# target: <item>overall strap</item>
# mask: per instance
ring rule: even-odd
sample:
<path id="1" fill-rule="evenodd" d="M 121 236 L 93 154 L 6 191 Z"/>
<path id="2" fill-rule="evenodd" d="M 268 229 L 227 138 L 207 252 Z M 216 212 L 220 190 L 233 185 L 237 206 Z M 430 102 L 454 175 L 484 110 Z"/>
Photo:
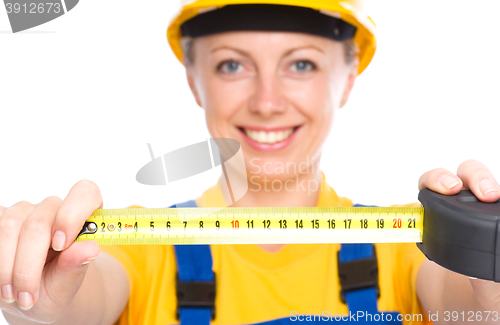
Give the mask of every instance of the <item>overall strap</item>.
<path id="1" fill-rule="evenodd" d="M 378 313 L 377 303 L 377 299 L 380 295 L 380 291 L 378 283 L 378 264 L 374 245 L 370 243 L 365 244 L 342 244 L 338 255 L 339 277 L 342 285 L 341 298 L 347 304 L 348 308 L 351 313 L 356 313 L 360 311 L 367 313 Z M 366 207 L 368 206 L 356 204 L 354 207 Z"/>
<path id="2" fill-rule="evenodd" d="M 177 261 L 178 271 L 176 280 L 177 306 L 177 317 L 180 321 L 180 325 L 209 325 L 211 320 L 215 315 L 215 275 L 212 269 L 212 259 L 210 245 L 174 245 L 174 248 Z M 196 202 L 193 200 L 171 206 L 171 208 L 180 207 L 197 207 Z"/>
<path id="3" fill-rule="evenodd" d="M 341 292 L 342 298 L 347 304 L 349 311 L 353 313 L 360 311 L 374 314 L 378 312 L 377 303 L 377 296 L 379 295 L 377 262 L 373 244 L 342 244 L 338 255 L 339 271 L 339 275 L 341 280 L 344 284 Z"/>

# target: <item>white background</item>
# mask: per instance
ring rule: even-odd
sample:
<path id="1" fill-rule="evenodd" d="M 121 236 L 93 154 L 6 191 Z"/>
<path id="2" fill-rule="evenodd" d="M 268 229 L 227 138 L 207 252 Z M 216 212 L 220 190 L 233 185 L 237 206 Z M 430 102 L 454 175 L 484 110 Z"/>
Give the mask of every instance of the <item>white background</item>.
<path id="1" fill-rule="evenodd" d="M 23 199 L 36 203 L 51 194 L 63 198 L 78 180 L 86 178 L 98 183 L 103 196 L 105 208 L 121 208 L 134 204 L 150 207 L 166 207 L 174 203 L 195 198 L 217 181 L 217 170 L 174 183 L 166 187 L 144 186 L 135 181 L 136 172 L 150 160 L 147 142 L 151 143 L 156 156 L 210 137 L 205 127 L 203 110 L 196 105 L 187 86 L 182 65 L 175 58 L 166 41 L 166 27 L 180 5 L 174 0 L 118 1 L 82 1 L 73 10 L 58 19 L 24 32 L 12 34 L 6 12 L 0 8 L 0 205 L 9 206 Z M 443 167 L 455 172 L 460 162 L 472 158 L 482 161 L 500 176 L 500 157 L 498 150 L 500 47 L 498 40 L 500 1 L 408 1 L 369 1 L 370 14 L 378 26 L 379 47 L 371 65 L 359 78 L 348 105 L 337 114 L 334 128 L 324 148 L 322 169 L 338 194 L 365 204 L 387 205 L 417 201 L 419 176 L 430 168 Z"/>

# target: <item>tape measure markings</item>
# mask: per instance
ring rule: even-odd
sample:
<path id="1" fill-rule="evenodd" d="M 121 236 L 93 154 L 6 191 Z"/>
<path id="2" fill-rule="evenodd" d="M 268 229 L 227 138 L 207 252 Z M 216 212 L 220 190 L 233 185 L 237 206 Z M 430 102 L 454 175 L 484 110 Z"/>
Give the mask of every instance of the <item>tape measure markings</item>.
<path id="1" fill-rule="evenodd" d="M 176 208 L 154 209 L 97 209 L 86 222 L 97 225 L 97 231 L 81 235 L 76 241 L 93 240 L 103 245 L 185 244 L 242 244 L 275 243 L 327 243 L 382 242 L 421 242 L 423 223 L 423 208 L 351 207 L 307 207 L 293 208 L 287 207 L 273 208 L 266 207 L 262 208 Z"/>

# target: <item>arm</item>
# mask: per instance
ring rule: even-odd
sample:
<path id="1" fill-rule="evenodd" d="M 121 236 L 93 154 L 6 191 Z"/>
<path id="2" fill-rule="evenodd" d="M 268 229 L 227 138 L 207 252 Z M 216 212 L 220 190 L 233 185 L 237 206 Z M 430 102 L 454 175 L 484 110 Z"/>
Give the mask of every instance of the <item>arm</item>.
<path id="1" fill-rule="evenodd" d="M 129 283 L 125 271 L 119 263 L 107 253 L 96 260 L 100 252 L 99 245 L 93 241 L 73 242 L 85 221 L 97 208 L 102 208 L 103 203 L 100 191 L 96 184 L 86 179 L 75 184 L 64 200 L 54 196 L 46 198 L 38 204 L 21 201 L 8 208 L 0 207 L 0 286 L 1 290 L 0 308 L 10 324 L 111 324 L 116 320 L 126 304 L 129 294 Z"/>
<path id="2" fill-rule="evenodd" d="M 422 264 L 417 276 L 417 294 L 423 308 L 429 313 L 438 315 L 437 320 L 434 324 L 446 324 L 450 323 L 457 324 L 468 320 L 476 322 L 480 324 L 498 324 L 500 320 L 500 310 L 498 306 L 498 299 L 495 303 L 494 295 L 481 303 L 475 294 L 472 282 L 482 282 L 492 289 L 497 291 L 496 297 L 500 297 L 500 284 L 484 280 L 474 280 L 467 277 L 443 268 L 435 263 L 428 260 Z M 458 318 L 458 320 L 453 321 L 452 316 L 453 311 Z"/>
<path id="3" fill-rule="evenodd" d="M 490 281 L 470 278 L 448 270 L 427 259 L 420 268 L 417 277 L 417 295 L 423 308 L 432 314 L 438 313 L 436 324 L 459 323 L 470 320 L 482 324 L 498 324 L 500 320 L 500 284 Z M 426 173 L 420 178 L 419 189 L 426 187 L 439 193 L 449 195 L 458 193 L 462 189 L 469 189 L 483 202 L 496 202 L 500 197 L 500 188 L 493 176 L 485 166 L 479 162 L 470 160 L 461 164 L 458 169 L 457 176 L 444 169 L 437 169 Z M 454 322 L 451 316 L 454 311 L 458 317 Z"/>
<path id="4" fill-rule="evenodd" d="M 127 276 L 125 271 L 118 261 L 113 257 L 105 252 L 101 252 L 99 258 L 94 262 L 89 264 L 84 280 L 81 286 L 63 317 L 53 324 L 56 325 L 78 324 L 87 325 L 111 325 L 118 319 L 125 307 L 129 296 L 129 285 Z M 9 324 L 23 325 L 40 324 L 38 321 L 32 321 L 17 313 L 8 313 L 4 311 L 4 316 Z"/>

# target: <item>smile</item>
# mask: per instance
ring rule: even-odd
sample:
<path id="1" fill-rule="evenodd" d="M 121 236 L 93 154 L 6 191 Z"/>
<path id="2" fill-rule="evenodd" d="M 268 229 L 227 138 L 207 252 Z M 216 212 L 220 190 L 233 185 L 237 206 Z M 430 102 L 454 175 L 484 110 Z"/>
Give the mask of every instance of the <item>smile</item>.
<path id="1" fill-rule="evenodd" d="M 301 126 L 296 126 L 294 127 L 284 127 L 268 129 L 260 127 L 238 127 L 246 142 L 255 149 L 261 151 L 275 151 L 280 150 L 288 146 L 292 142 Z"/>
<path id="2" fill-rule="evenodd" d="M 260 131 L 256 131 L 252 130 L 244 129 L 243 130 L 248 137 L 254 141 L 264 144 L 272 144 L 280 142 L 285 140 L 289 138 L 294 132 L 294 128 L 290 128 L 290 129 L 282 131 L 277 132 L 271 131 L 273 132 L 267 132 L 262 130 Z"/>

